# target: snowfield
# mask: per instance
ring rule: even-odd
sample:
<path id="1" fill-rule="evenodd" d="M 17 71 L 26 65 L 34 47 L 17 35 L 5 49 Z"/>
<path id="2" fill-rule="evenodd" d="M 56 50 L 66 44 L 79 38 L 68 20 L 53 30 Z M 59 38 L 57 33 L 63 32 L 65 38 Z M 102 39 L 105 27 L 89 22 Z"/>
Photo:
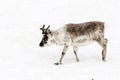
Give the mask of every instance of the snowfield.
<path id="1" fill-rule="evenodd" d="M 1 0 L 0 3 L 0 37 L 1 35 L 0 42 L 0 80 L 120 80 L 120 35 L 120 30 L 120 13 L 119 9 L 120 5 L 120 1 L 116 0 L 91 0 L 89 3 L 89 0 L 58 0 L 60 1 L 54 0 Z M 91 21 L 92 20 L 104 21 L 106 25 L 106 28 L 105 35 L 108 40 L 107 57 L 107 62 L 103 62 L 101 58 L 101 47 L 96 43 L 91 44 L 86 46 L 79 46 L 78 57 L 79 55 L 80 61 L 81 62 L 75 62 L 75 57 L 71 46 L 68 51 L 63 60 L 63 64 L 57 66 L 53 64 L 58 61 L 60 57 L 63 47 L 64 46 L 59 46 L 53 45 L 42 48 L 38 46 L 40 42 L 42 37 L 41 32 L 39 29 L 44 24 L 48 25 L 50 24 L 51 25 L 51 29 L 57 29 L 67 23 L 79 23 L 87 21 Z"/>

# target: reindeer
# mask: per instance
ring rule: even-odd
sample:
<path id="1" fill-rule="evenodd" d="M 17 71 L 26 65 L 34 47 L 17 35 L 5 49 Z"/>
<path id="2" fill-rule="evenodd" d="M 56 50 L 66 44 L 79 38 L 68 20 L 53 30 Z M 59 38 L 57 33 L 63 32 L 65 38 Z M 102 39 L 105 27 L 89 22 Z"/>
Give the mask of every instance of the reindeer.
<path id="1" fill-rule="evenodd" d="M 78 51 L 78 47 L 76 46 L 87 45 L 89 43 L 93 42 L 97 42 L 102 48 L 102 60 L 105 61 L 106 61 L 106 55 L 107 41 L 109 41 L 105 38 L 104 37 L 104 22 L 96 21 L 90 21 L 92 22 L 87 22 L 76 24 L 70 23 L 65 25 L 57 30 L 52 31 L 49 29 L 50 25 L 45 29 L 45 25 L 44 24 L 42 28 L 39 29 L 42 30 L 43 37 L 39 45 L 40 47 L 44 47 L 44 46 L 53 44 L 60 45 L 64 45 L 64 47 L 59 61 L 56 63 L 54 64 L 57 65 L 62 64 L 62 60 L 67 51 L 69 46 L 72 46 L 73 48 L 74 53 L 76 58 L 76 61 L 79 62 L 79 59 L 77 55 Z"/>

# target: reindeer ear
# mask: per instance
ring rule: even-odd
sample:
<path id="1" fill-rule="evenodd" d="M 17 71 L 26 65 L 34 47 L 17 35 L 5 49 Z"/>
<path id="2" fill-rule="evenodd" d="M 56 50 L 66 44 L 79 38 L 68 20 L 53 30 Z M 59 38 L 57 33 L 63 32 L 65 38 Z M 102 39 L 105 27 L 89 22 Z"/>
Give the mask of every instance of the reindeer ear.
<path id="1" fill-rule="evenodd" d="M 51 33 L 50 29 L 48 29 L 48 33 Z"/>
<path id="2" fill-rule="evenodd" d="M 40 30 L 43 30 L 41 27 Z"/>
<path id="3" fill-rule="evenodd" d="M 52 35 L 52 33 L 50 29 L 48 29 L 48 33 Z"/>

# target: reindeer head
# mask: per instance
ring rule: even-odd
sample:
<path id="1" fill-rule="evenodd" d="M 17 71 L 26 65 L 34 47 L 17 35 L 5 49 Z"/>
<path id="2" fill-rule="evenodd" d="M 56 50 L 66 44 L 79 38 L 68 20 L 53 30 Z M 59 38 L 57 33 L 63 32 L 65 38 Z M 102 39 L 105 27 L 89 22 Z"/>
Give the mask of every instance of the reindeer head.
<path id="1" fill-rule="evenodd" d="M 39 29 L 42 30 L 43 37 L 39 45 L 41 47 L 43 47 L 49 43 L 50 42 L 48 42 L 52 35 L 52 34 L 49 28 L 51 26 L 49 25 L 45 30 L 45 26 L 44 24 L 42 28 Z"/>

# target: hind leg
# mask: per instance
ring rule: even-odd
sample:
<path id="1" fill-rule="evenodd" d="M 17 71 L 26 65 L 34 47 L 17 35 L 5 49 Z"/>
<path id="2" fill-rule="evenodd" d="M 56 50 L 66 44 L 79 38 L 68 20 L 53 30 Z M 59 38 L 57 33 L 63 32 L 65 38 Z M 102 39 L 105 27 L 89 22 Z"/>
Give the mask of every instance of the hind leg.
<path id="1" fill-rule="evenodd" d="M 102 58 L 103 61 L 106 61 L 106 57 L 107 47 L 107 41 L 109 40 L 106 39 L 104 40 L 105 42 L 103 45 Z"/>
<path id="2" fill-rule="evenodd" d="M 102 60 L 105 61 L 106 61 L 106 56 L 107 46 L 107 42 L 108 40 L 103 37 L 97 40 L 97 41 L 101 46 L 103 50 L 102 51 Z"/>

